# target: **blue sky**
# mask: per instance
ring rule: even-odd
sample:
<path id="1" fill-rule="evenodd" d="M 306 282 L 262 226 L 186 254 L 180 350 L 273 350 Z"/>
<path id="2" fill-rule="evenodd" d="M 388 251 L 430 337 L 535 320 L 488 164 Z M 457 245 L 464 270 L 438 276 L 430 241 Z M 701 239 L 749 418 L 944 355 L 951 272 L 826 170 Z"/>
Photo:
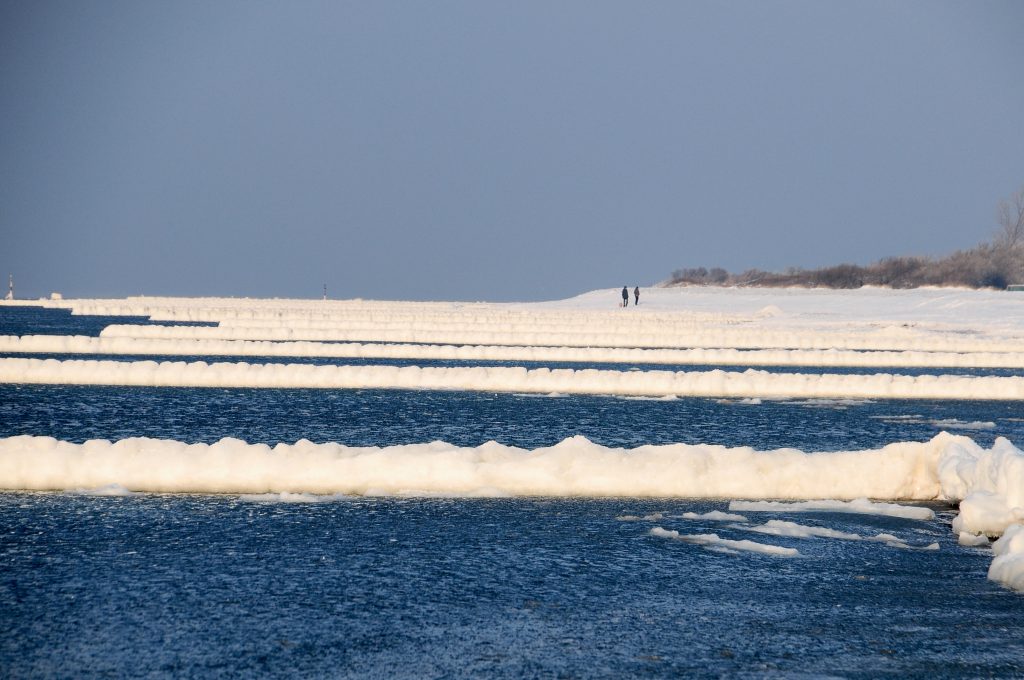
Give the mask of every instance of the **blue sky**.
<path id="1" fill-rule="evenodd" d="M 601 287 L 652 285 L 682 266 L 722 266 L 732 270 L 870 262 L 890 255 L 941 255 L 991 237 L 997 203 L 1024 184 L 1024 39 L 1024 2 L 309 2 L 5 2 L 0 12 L 0 274 L 13 273 L 22 296 L 218 295 L 319 297 L 325 282 L 332 297 L 488 300 L 550 300 Z"/>

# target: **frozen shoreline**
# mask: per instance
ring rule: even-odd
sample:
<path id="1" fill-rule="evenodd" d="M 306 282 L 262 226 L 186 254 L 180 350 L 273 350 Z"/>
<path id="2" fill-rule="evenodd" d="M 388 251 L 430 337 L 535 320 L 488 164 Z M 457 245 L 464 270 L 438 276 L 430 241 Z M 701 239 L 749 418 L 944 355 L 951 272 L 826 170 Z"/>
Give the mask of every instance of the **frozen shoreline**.
<path id="1" fill-rule="evenodd" d="M 0 305 L 28 305 L 70 310 L 74 314 L 145 316 L 153 320 L 218 322 L 217 328 L 115 326 L 107 329 L 103 337 L 193 338 L 239 340 L 387 342 L 434 344 L 640 348 L 785 349 L 1024 353 L 1024 319 L 1020 313 L 1024 294 L 1001 291 L 928 288 L 905 290 L 870 288 L 851 290 L 686 287 L 644 289 L 640 306 L 619 310 L 617 289 L 597 290 L 564 300 L 532 303 L 434 302 L 141 297 L 105 300 L 0 301 Z"/>

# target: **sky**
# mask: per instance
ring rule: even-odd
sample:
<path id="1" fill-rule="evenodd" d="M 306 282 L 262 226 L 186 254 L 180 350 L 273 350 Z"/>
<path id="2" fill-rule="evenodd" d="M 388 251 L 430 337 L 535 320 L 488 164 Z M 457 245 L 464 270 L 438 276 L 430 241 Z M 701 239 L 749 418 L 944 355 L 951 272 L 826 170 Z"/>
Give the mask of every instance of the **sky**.
<path id="1" fill-rule="evenodd" d="M 14 274 L 17 296 L 212 295 L 319 298 L 346 298 L 523 301 L 562 298 L 599 288 L 654 285 L 681 267 L 718 266 L 734 271 L 870 262 L 895 255 L 941 255 L 978 244 L 994 235 L 997 204 L 1024 185 L 1024 2 L 916 1 L 533 2 L 407 2 L 120 1 L 0 0 L 0 275 Z"/>

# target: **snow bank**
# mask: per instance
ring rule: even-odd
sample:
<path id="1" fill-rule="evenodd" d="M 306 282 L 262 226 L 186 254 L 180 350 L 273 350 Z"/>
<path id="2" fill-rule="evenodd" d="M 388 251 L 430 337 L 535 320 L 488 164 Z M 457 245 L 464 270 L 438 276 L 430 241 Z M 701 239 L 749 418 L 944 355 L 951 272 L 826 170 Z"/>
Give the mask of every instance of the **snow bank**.
<path id="1" fill-rule="evenodd" d="M 144 315 L 172 314 L 175 320 L 218 320 L 224 318 L 303 318 L 330 317 L 346 312 L 363 315 L 419 311 L 424 309 L 462 312 L 479 309 L 513 313 L 525 311 L 600 312 L 647 314 L 676 311 L 714 315 L 731 314 L 749 317 L 808 316 L 833 318 L 838 304 L 846 310 L 844 316 L 875 321 L 898 318 L 916 322 L 947 321 L 952 317 L 974 321 L 1007 319 L 1020 306 L 1016 295 L 1002 291 L 927 287 L 912 289 L 888 289 L 879 287 L 839 290 L 820 288 L 729 288 L 692 286 L 669 288 L 642 288 L 640 307 L 630 307 L 628 312 L 618 309 L 621 287 L 594 290 L 565 300 L 529 303 L 423 302 L 346 299 L 315 299 L 134 296 L 128 298 L 0 301 L 0 305 L 19 304 L 71 309 L 75 314 Z"/>
<path id="2" fill-rule="evenodd" d="M 829 334 L 827 347 L 869 349 L 923 349 L 957 351 L 944 342 L 996 351 L 997 344 L 1016 348 L 1005 351 L 1024 351 L 1024 333 L 1013 293 L 944 289 L 889 290 L 874 288 L 844 291 L 815 289 L 735 289 L 693 287 L 643 290 L 641 306 L 618 310 L 619 289 L 594 291 L 565 301 L 513 304 L 339 300 L 269 300 L 210 298 L 131 298 L 119 300 L 71 300 L 41 303 L 46 306 L 72 309 L 75 314 L 134 315 L 178 321 L 214 321 L 226 326 L 321 330 L 376 327 L 388 331 L 507 331 L 514 334 L 526 330 L 584 335 L 597 331 L 617 336 L 614 345 L 627 346 L 629 337 L 650 338 L 674 324 L 666 338 L 702 332 L 722 333 L 757 344 L 781 332 L 788 337 L 778 346 L 805 347 L 803 339 Z M 708 346 L 727 347 L 740 345 L 716 342 Z M 462 340 L 444 340 L 458 344 L 481 344 Z M 859 346 L 843 344 L 846 338 Z"/>
<path id="3" fill-rule="evenodd" d="M 406 342 L 438 344 L 477 344 L 639 347 L 677 347 L 892 350 L 959 352 L 1024 352 L 1024 318 L 1020 315 L 1017 293 L 955 289 L 890 290 L 872 287 L 853 290 L 684 287 L 642 290 L 641 306 L 619 309 L 619 288 L 598 290 L 565 300 L 539 303 L 402 302 L 397 301 L 139 297 L 110 300 L 0 301 L 0 307 L 27 304 L 72 310 L 75 314 L 128 315 L 170 320 L 218 322 L 223 328 L 202 330 L 203 336 L 263 340 L 336 340 Z"/>
<path id="4" fill-rule="evenodd" d="M 207 387 L 456 390 L 545 394 L 551 393 L 600 395 L 801 398 L 975 399 L 1024 400 L 1024 377 L 933 375 L 911 376 L 881 373 L 872 375 L 796 374 L 748 370 L 740 373 L 717 370 L 700 372 L 632 371 L 498 367 L 337 366 L 333 365 L 181 362 L 68 360 L 11 358 L 0 359 L 0 383 Z"/>
<path id="5" fill-rule="evenodd" d="M 459 361 L 500 361 L 756 366 L 899 367 L 1024 368 L 1024 353 L 880 351 L 824 350 L 742 350 L 731 348 L 651 349 L 617 347 L 578 347 L 396 344 L 333 342 L 201 339 L 197 338 L 159 338 L 63 336 L 30 335 L 26 336 L 0 336 L 0 353 L 98 354 L 131 355 L 276 357 L 368 358 L 415 359 Z"/>

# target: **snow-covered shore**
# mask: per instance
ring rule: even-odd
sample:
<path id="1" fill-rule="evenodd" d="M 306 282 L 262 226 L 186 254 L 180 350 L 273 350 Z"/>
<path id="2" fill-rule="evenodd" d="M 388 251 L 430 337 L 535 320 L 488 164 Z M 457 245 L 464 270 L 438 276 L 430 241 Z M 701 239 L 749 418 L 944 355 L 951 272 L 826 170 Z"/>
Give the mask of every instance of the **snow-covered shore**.
<path id="1" fill-rule="evenodd" d="M 398 301 L 140 297 L 112 300 L 0 301 L 0 305 L 27 304 L 72 310 L 74 314 L 141 316 L 157 320 L 218 322 L 219 327 L 141 327 L 128 324 L 107 328 L 103 337 L 191 338 L 242 340 L 389 342 L 428 344 L 648 348 L 824 349 L 953 352 L 1024 352 L 1024 294 L 1000 291 L 932 288 L 909 290 L 866 288 L 854 290 L 723 288 L 645 288 L 640 305 L 619 309 L 617 289 L 594 291 L 566 300 L 532 303 L 402 302 Z"/>

